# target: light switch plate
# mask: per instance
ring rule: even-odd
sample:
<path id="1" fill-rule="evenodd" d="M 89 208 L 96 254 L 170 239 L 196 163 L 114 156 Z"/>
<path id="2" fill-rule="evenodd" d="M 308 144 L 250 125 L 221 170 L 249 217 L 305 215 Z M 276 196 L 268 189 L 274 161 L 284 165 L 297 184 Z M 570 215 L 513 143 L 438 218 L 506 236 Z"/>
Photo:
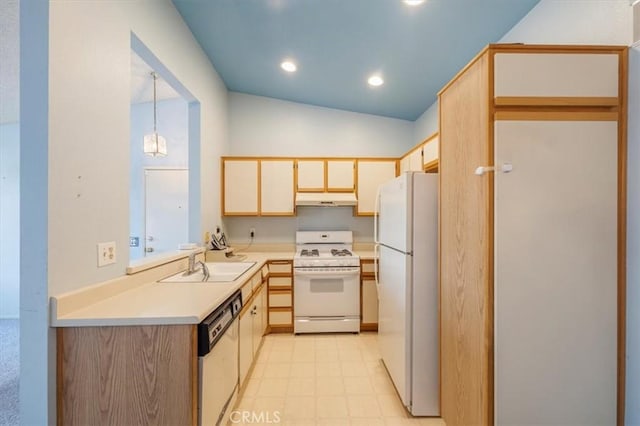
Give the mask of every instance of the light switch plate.
<path id="1" fill-rule="evenodd" d="M 106 266 L 107 265 L 116 263 L 116 245 L 114 241 L 108 242 L 99 243 L 97 247 L 98 257 L 98 267 Z"/>

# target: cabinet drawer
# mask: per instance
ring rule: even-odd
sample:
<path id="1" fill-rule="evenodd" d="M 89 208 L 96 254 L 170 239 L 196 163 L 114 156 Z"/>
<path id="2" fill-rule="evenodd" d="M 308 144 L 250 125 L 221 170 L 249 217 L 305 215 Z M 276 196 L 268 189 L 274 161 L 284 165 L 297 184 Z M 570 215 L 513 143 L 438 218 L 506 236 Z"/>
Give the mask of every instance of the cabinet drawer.
<path id="1" fill-rule="evenodd" d="M 269 263 L 269 273 L 272 274 L 291 274 L 292 272 L 292 263 L 290 262 L 273 262 Z"/>
<path id="2" fill-rule="evenodd" d="M 530 54 L 504 53 L 495 55 L 495 97 L 607 97 L 618 98 L 618 54 L 578 54 L 542 53 Z"/>
<path id="3" fill-rule="evenodd" d="M 279 292 L 275 293 L 271 292 L 273 293 L 269 293 L 269 307 L 292 307 L 292 292 Z"/>
<path id="4" fill-rule="evenodd" d="M 269 325 L 292 325 L 292 311 L 269 311 Z"/>
<path id="5" fill-rule="evenodd" d="M 361 272 L 364 274 L 374 274 L 375 272 L 375 264 L 372 262 L 362 262 L 361 267 Z"/>
<path id="6" fill-rule="evenodd" d="M 262 282 L 262 276 L 261 272 L 259 272 L 255 274 L 254 275 L 251 279 L 251 286 L 254 292 L 261 284 Z"/>
<path id="7" fill-rule="evenodd" d="M 292 278 L 290 277 L 274 277 L 270 276 L 269 279 L 269 287 L 272 288 L 291 288 L 292 286 Z"/>

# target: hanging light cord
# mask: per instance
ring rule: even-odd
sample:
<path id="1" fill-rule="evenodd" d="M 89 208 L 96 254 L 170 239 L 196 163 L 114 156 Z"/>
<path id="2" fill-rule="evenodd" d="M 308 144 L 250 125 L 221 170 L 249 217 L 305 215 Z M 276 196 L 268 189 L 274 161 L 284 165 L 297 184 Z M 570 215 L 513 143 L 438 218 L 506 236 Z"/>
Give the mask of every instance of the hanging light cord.
<path id="1" fill-rule="evenodd" d="M 156 121 L 156 111 L 157 107 L 156 92 L 156 86 L 157 74 L 153 71 L 151 74 L 153 78 L 153 89 L 154 109 L 154 134 L 158 135 L 157 134 Z"/>

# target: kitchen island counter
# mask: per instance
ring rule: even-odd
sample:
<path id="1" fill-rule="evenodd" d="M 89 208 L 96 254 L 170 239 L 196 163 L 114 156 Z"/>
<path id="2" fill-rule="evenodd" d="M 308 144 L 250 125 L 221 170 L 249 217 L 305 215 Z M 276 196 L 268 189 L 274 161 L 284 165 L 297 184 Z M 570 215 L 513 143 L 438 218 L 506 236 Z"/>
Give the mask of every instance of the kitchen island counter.
<path id="1" fill-rule="evenodd" d="M 178 262 L 160 267 L 144 282 L 136 282 L 135 276 L 126 276 L 73 292 L 50 297 L 51 327 L 120 326 L 153 325 L 197 324 L 242 286 L 270 260 L 289 260 L 293 258 L 293 252 L 248 252 L 245 261 L 257 263 L 232 282 L 195 282 L 171 283 L 158 281 L 186 269 L 186 261 Z"/>

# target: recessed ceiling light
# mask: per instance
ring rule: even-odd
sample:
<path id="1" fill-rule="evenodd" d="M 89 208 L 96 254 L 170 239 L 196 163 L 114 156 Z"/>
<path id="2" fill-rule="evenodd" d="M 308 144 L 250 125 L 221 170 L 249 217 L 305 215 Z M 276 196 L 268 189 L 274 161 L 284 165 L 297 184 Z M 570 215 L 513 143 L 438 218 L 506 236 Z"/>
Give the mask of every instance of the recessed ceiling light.
<path id="1" fill-rule="evenodd" d="M 372 86 L 381 86 L 384 82 L 384 80 L 378 75 L 373 75 L 368 78 L 368 84 Z"/>
<path id="2" fill-rule="evenodd" d="M 291 61 L 287 60 L 285 61 L 283 61 L 280 65 L 282 69 L 286 71 L 291 73 L 296 71 L 297 69 L 297 67 L 295 63 Z"/>
<path id="3" fill-rule="evenodd" d="M 403 0 L 404 3 L 410 6 L 416 6 L 421 4 L 426 0 Z"/>

